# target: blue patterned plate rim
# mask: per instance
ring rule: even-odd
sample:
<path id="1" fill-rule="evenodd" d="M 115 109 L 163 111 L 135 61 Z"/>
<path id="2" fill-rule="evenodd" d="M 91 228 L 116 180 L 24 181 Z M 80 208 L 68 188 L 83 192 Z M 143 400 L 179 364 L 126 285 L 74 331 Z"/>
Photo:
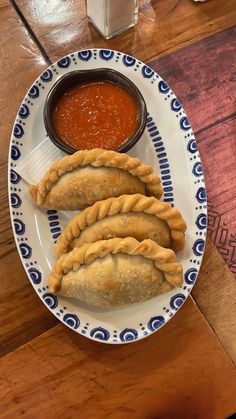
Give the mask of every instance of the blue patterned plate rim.
<path id="1" fill-rule="evenodd" d="M 151 68 L 134 57 L 117 51 L 106 49 L 86 49 L 69 54 L 45 69 L 34 82 L 27 93 L 17 113 L 12 132 L 9 153 L 8 176 L 9 203 L 13 232 L 19 255 L 27 275 L 36 292 L 43 302 L 59 320 L 75 331 L 93 340 L 105 343 L 114 344 L 132 343 L 153 334 L 169 321 L 183 305 L 195 284 L 201 264 L 204 251 L 207 226 L 207 201 L 203 170 L 197 144 L 190 123 L 179 100 L 174 94 L 166 82 Z M 113 326 L 97 319 L 95 314 L 91 321 L 88 315 L 88 311 L 76 306 L 50 293 L 48 289 L 47 280 L 42 266 L 46 266 L 45 257 L 37 242 L 38 238 L 34 229 L 33 212 L 31 221 L 27 210 L 35 211 L 41 221 L 50 231 L 51 242 L 55 241 L 61 231 L 60 216 L 56 210 L 41 211 L 33 208 L 27 197 L 26 185 L 14 169 L 17 162 L 40 142 L 44 137 L 45 133 L 41 124 L 43 104 L 47 93 L 55 81 L 62 75 L 69 71 L 79 68 L 96 68 L 109 66 L 116 69 L 137 82 L 138 87 L 149 93 L 154 92 L 156 96 L 151 103 L 158 102 L 160 114 L 165 109 L 168 114 L 168 124 L 173 125 L 173 130 L 179 141 L 185 155 L 184 161 L 186 166 L 183 170 L 188 171 L 188 181 L 192 188 L 193 203 L 192 207 L 193 217 L 191 221 L 191 234 L 188 239 L 191 251 L 188 257 L 184 256 L 184 283 L 182 287 L 171 294 L 165 295 L 165 305 L 157 309 L 159 297 L 137 305 L 130 311 L 145 308 L 149 314 L 144 311 L 143 318 L 130 321 L 125 313 L 123 320 L 127 318 L 127 324 L 117 324 L 117 314 Z M 181 194 L 181 188 L 177 187 L 180 183 L 178 178 L 180 170 L 176 168 L 170 146 L 169 136 L 165 134 L 168 130 L 161 116 L 157 123 L 159 115 L 155 116 L 155 107 L 148 113 L 145 142 L 149 141 L 153 156 L 157 159 L 164 189 L 164 200 L 174 205 Z M 39 126 L 36 143 L 28 142 L 37 121 Z M 114 316 L 111 310 L 110 317 Z"/>

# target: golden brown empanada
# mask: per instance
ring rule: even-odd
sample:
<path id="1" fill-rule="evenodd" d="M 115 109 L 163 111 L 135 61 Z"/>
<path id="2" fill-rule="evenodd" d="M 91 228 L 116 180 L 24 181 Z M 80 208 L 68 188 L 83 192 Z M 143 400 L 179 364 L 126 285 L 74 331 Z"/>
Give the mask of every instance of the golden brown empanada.
<path id="1" fill-rule="evenodd" d="M 63 296 L 76 298 L 92 305 L 103 307 L 113 307 L 137 302 L 147 300 L 182 284 L 183 273 L 181 264 L 177 262 L 175 254 L 172 250 L 163 248 L 153 241 L 149 239 L 139 242 L 130 236 L 124 239 L 116 238 L 108 240 L 103 240 L 92 243 L 85 244 L 62 256 L 55 264 L 49 279 L 50 290 L 55 293 L 58 292 Z"/>
<path id="2" fill-rule="evenodd" d="M 69 251 L 75 247 L 78 247 L 85 243 L 92 243 L 99 240 L 108 239 L 116 237 L 122 238 L 129 237 L 133 237 L 140 241 L 148 238 L 153 240 L 163 247 L 172 248 L 176 251 L 183 249 L 185 240 L 184 233 L 186 230 L 186 225 L 179 211 L 166 202 L 162 202 L 153 197 L 148 197 L 138 194 L 125 195 L 115 198 L 109 198 L 105 200 L 96 202 L 93 206 L 87 208 L 70 220 L 68 224 L 62 232 L 55 246 L 55 252 L 59 256 Z"/>
<path id="3" fill-rule="evenodd" d="M 159 176 L 155 175 L 151 167 L 143 164 L 138 158 L 133 158 L 124 153 L 100 149 L 94 149 L 90 150 L 82 150 L 65 157 L 54 163 L 52 165 L 38 184 L 30 186 L 29 191 L 34 203 L 41 207 L 63 210 L 79 210 L 91 205 L 96 201 L 125 194 L 129 194 L 140 193 L 146 195 L 153 195 L 158 198 L 162 196 L 162 189 Z"/>

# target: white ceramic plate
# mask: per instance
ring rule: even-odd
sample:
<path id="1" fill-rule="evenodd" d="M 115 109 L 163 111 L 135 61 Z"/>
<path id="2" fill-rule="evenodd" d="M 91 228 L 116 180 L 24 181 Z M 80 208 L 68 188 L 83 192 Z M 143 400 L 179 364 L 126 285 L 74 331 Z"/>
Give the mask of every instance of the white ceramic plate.
<path id="1" fill-rule="evenodd" d="M 21 260 L 30 281 L 40 298 L 58 319 L 77 332 L 91 339 L 113 344 L 131 342 L 141 339 L 153 333 L 171 319 L 187 298 L 196 280 L 204 251 L 207 219 L 206 196 L 202 167 L 197 146 L 191 127 L 181 104 L 169 87 L 155 71 L 133 57 L 111 50 L 92 49 L 73 53 L 50 66 L 33 84 L 23 101 L 16 118 L 11 139 L 9 157 L 9 198 L 12 224 L 16 243 Z M 14 170 L 15 165 L 38 145 L 45 137 L 45 130 L 43 122 L 43 109 L 46 96 L 53 84 L 61 75 L 76 69 L 91 69 L 104 67 L 116 69 L 132 80 L 138 87 L 146 100 L 148 111 L 147 127 L 142 138 L 130 152 L 131 156 L 138 156 L 146 163 L 152 165 L 155 171 L 161 175 L 164 191 L 163 199 L 179 208 L 188 226 L 185 249 L 176 256 L 184 268 L 184 282 L 182 287 L 145 302 L 111 310 L 104 310 L 86 306 L 78 301 L 55 296 L 48 291 L 47 276 L 55 259 L 52 249 L 53 244 L 60 233 L 65 220 L 59 211 L 38 209 L 31 203 L 27 191 L 27 185 Z"/>

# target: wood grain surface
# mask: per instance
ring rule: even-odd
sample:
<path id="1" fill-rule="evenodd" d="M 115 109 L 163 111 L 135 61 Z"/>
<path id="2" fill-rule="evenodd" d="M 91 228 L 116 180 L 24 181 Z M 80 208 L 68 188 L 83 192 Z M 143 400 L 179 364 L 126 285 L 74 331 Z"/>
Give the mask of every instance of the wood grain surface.
<path id="1" fill-rule="evenodd" d="M 235 132 L 236 128 L 236 92 L 233 86 L 236 81 L 236 26 L 174 53 L 154 61 L 149 64 L 165 78 L 181 101 L 188 115 L 195 132 L 203 164 L 209 203 L 209 234 L 232 271 L 236 274 L 236 150 Z"/>
<path id="2" fill-rule="evenodd" d="M 7 165 L 9 142 L 15 115 L 24 96 L 30 85 L 37 76 L 47 66 L 37 47 L 29 36 L 24 26 L 8 1 L 2 0 L 0 8 L 0 26 L 1 30 L 0 45 L 0 64 L 1 68 L 0 77 L 0 134 L 1 140 L 0 169 L 1 173 L 0 180 L 0 282 L 1 289 L 0 296 L 0 355 L 10 351 L 56 324 L 56 320 L 43 305 L 35 294 L 27 278 L 19 258 L 15 245 L 9 215 L 7 185 Z"/>
<path id="3" fill-rule="evenodd" d="M 233 27 L 167 56 L 150 62 L 151 66 L 162 75 L 180 99 L 188 115 L 196 135 L 204 170 L 208 200 L 208 235 L 211 239 L 207 243 L 204 261 L 193 295 L 202 311 L 236 364 L 236 346 L 232 337 L 236 332 L 236 315 L 235 296 L 236 282 L 234 276 L 236 272 L 236 144 L 235 136 L 236 130 L 236 91 L 234 87 L 236 80 L 236 27 Z"/>
<path id="4" fill-rule="evenodd" d="M 136 27 L 116 38 L 106 41 L 99 35 L 92 25 L 88 24 L 84 0 L 77 0 L 49 2 L 43 2 L 39 0 L 15 0 L 16 4 L 32 29 L 35 35 L 52 61 L 70 52 L 95 46 L 120 50 L 133 55 L 142 60 L 146 61 L 156 56 L 164 55 L 204 38 L 236 23 L 236 15 L 235 0 L 216 0 L 203 3 L 195 3 L 191 0 L 139 0 L 139 20 Z"/>
<path id="5" fill-rule="evenodd" d="M 29 37 L 25 28 L 7 0 L 2 0 L 0 8 L 0 26 L 2 35 L 0 39 L 0 60 L 1 64 L 0 83 L 0 118 L 1 122 L 0 129 L 1 140 L 0 167 L 1 171 L 0 184 L 1 198 L 0 245 L 0 257 L 3 258 L 5 254 L 13 251 L 16 252 L 14 241 L 9 220 L 8 199 L 6 184 L 7 178 L 7 163 L 9 143 L 10 136 L 16 113 L 23 98 L 30 85 L 38 74 L 46 67 L 46 63 L 40 54 L 33 41 Z"/>
<path id="6" fill-rule="evenodd" d="M 208 233 L 233 274 L 236 275 L 236 136 L 236 113 L 235 116 L 229 118 L 220 124 L 204 131 L 197 136 L 199 146 L 201 153 L 203 165 L 205 169 L 205 176 L 207 188 L 209 213 L 208 218 Z M 236 96 L 235 91 L 231 94 L 235 96 L 235 104 L 236 102 Z"/>
<path id="7" fill-rule="evenodd" d="M 179 0 L 140 1 L 140 20 L 136 28 L 111 41 L 104 41 L 87 22 L 83 0 L 48 2 L 19 0 L 15 3 L 2 0 L 0 6 L 0 112 L 2 149 L 0 155 L 1 172 L 0 185 L 0 283 L 1 287 L 0 304 L 0 351 L 3 356 L 0 362 L 0 417 L 7 418 L 106 418 L 178 418 L 223 419 L 236 411 L 235 391 L 236 385 L 236 370 L 228 355 L 236 362 L 235 331 L 235 279 L 219 253 L 222 249 L 222 235 L 217 228 L 218 218 L 231 234 L 234 227 L 234 187 L 226 188 L 224 159 L 230 168 L 235 150 L 235 92 L 232 88 L 235 78 L 235 29 L 233 28 L 208 38 L 199 43 L 195 42 L 236 23 L 235 0 L 214 0 L 195 5 L 192 0 Z M 190 298 L 172 320 L 155 335 L 136 344 L 112 347 L 92 342 L 76 334 L 57 322 L 36 296 L 22 267 L 14 244 L 9 217 L 6 178 L 8 145 L 16 111 L 29 86 L 47 65 L 48 59 L 53 60 L 76 49 L 101 46 L 118 49 L 137 56 L 146 61 L 189 44 L 193 45 L 152 63 L 180 97 L 197 134 L 204 164 L 207 183 L 211 197 L 211 215 L 216 221 L 210 227 L 204 260 L 194 293 L 198 306 Z M 217 174 L 222 177 L 223 200 L 217 192 Z M 229 178 L 234 180 L 234 171 Z"/>
<path id="8" fill-rule="evenodd" d="M 235 58 L 236 54 L 236 26 L 228 29 L 166 56 L 150 61 L 149 65 L 155 69 L 169 84 L 183 105 L 196 135 L 208 128 L 221 124 L 225 119 L 234 118 L 236 115 L 235 100 L 236 62 Z"/>
<path id="9" fill-rule="evenodd" d="M 1 417 L 5 419 L 21 417 L 42 419 L 46 417 L 55 418 L 96 418 L 141 418 L 170 419 L 174 417 L 180 419 L 224 419 L 236 409 L 235 395 L 236 381 L 236 372 L 227 356 L 211 332 L 208 325 L 190 298 L 171 321 L 157 333 L 149 338 L 131 345 L 114 346 L 98 344 L 85 339 L 60 325 L 13 352 L 2 358 L 0 375 L 1 389 Z"/>
<path id="10" fill-rule="evenodd" d="M 0 356 L 9 352 L 54 326 L 59 322 L 57 320 L 42 303 L 34 291 L 26 275 L 17 252 L 17 249 L 0 260 L 0 282 L 1 286 L 0 307 Z"/>
<path id="11" fill-rule="evenodd" d="M 235 302 L 236 290 L 236 285 L 235 276 L 232 274 L 210 238 L 208 236 L 204 256 L 200 274 L 193 290 L 192 294 L 202 313 L 209 323 L 221 342 L 234 363 L 236 365 L 236 306 Z"/>

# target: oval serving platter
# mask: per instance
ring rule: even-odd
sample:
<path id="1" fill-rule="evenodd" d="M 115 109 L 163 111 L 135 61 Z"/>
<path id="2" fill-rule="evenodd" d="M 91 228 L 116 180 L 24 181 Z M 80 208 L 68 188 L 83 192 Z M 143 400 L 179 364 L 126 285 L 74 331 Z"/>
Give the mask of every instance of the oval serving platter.
<path id="1" fill-rule="evenodd" d="M 91 339 L 105 343 L 116 344 L 134 342 L 150 335 L 168 322 L 185 302 L 197 278 L 204 252 L 207 218 L 206 192 L 201 162 L 193 131 L 181 104 L 164 80 L 151 68 L 135 58 L 113 50 L 92 49 L 72 53 L 53 64 L 36 79 L 23 101 L 16 117 L 11 138 L 9 154 L 9 200 L 12 225 L 16 244 L 21 260 L 31 284 L 43 302 L 59 320 L 75 331 Z M 64 74 L 76 69 L 86 70 L 101 67 L 112 68 L 122 73 L 135 83 L 143 95 L 147 105 L 148 115 L 146 128 L 142 138 L 128 154 L 142 159 L 145 163 L 150 164 L 161 177 L 164 191 L 163 199 L 180 209 L 187 224 L 186 243 L 184 251 L 177 253 L 177 258 L 184 266 L 184 282 L 181 287 L 145 302 L 110 310 L 93 308 L 73 299 L 68 299 L 56 296 L 49 292 L 47 278 L 55 258 L 53 251 L 53 245 L 67 219 L 61 211 L 39 209 L 32 204 L 28 195 L 28 184 L 15 172 L 16 165 L 32 151 L 46 136 L 43 120 L 43 111 L 46 95 L 54 83 Z"/>

